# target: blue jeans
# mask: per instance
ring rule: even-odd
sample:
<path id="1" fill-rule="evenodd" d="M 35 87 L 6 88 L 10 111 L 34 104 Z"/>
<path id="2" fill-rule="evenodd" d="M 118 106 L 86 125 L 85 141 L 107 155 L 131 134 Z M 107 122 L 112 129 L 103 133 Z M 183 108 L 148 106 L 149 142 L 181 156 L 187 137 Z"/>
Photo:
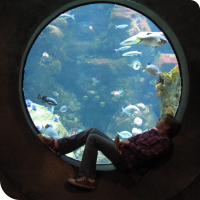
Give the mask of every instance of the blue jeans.
<path id="1" fill-rule="evenodd" d="M 73 151 L 85 144 L 85 147 L 81 163 L 79 170 L 79 175 L 81 176 L 85 176 L 90 179 L 95 179 L 96 164 L 98 152 L 98 150 L 102 152 L 112 163 L 117 169 L 122 171 L 126 171 L 129 169 L 128 168 L 124 160 L 123 161 L 123 156 L 118 153 L 115 148 L 113 140 L 99 130 L 95 128 L 91 128 L 77 134 L 70 137 L 69 137 L 58 139 L 59 151 L 60 155 L 63 155 Z"/>

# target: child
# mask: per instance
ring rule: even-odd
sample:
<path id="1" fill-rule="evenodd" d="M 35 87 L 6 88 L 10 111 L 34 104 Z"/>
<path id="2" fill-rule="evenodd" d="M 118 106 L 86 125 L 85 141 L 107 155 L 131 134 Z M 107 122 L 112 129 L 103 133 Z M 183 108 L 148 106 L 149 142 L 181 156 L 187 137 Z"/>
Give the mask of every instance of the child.
<path id="1" fill-rule="evenodd" d="M 85 144 L 85 148 L 80 166 L 79 171 L 80 178 L 76 179 L 69 179 L 68 181 L 72 184 L 77 186 L 86 188 L 91 189 L 95 189 L 95 180 L 96 162 L 97 158 L 98 150 L 102 152 L 112 163 L 117 169 L 126 172 L 128 171 L 132 173 L 132 178 L 136 181 L 151 167 L 153 162 L 159 158 L 167 153 L 170 147 L 171 143 L 171 138 L 178 134 L 180 130 L 180 124 L 175 118 L 170 115 L 165 115 L 159 119 L 156 125 L 156 129 L 152 129 L 136 136 L 130 138 L 126 140 L 119 141 L 119 136 L 116 137 L 115 141 L 114 141 L 99 130 L 95 128 L 91 128 L 69 137 L 63 138 L 56 140 L 52 138 L 47 138 L 38 133 L 39 139 L 53 152 L 63 155 L 75 150 Z"/>

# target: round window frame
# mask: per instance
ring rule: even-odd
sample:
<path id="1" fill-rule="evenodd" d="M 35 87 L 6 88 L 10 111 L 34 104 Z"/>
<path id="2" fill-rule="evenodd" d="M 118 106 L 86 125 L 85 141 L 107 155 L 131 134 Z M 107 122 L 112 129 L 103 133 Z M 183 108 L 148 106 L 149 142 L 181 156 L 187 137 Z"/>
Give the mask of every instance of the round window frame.
<path id="1" fill-rule="evenodd" d="M 178 60 L 178 63 L 180 67 L 181 81 L 182 86 L 180 99 L 179 106 L 176 112 L 176 116 L 175 116 L 178 121 L 181 121 L 185 112 L 188 101 L 189 89 L 189 79 L 187 63 L 183 50 L 179 41 L 175 34 L 165 21 L 161 17 L 151 10 L 143 5 L 136 2 L 125 0 L 111 0 L 105 1 L 99 0 L 93 1 L 95 0 L 78 0 L 66 4 L 62 7 L 53 13 L 42 22 L 37 28 L 31 37 L 27 45 L 21 61 L 20 69 L 19 84 L 19 95 L 22 107 L 24 113 L 28 123 L 31 129 L 36 136 L 38 134 L 37 130 L 32 121 L 26 107 L 25 102 L 23 91 L 23 84 L 24 70 L 26 59 L 31 48 L 36 39 L 43 29 L 54 19 L 67 10 L 70 10 L 77 7 L 90 4 L 101 3 L 108 3 L 115 4 L 127 7 L 141 13 L 148 18 L 159 28 L 163 31 L 167 38 L 170 42 L 170 44 L 174 51 Z M 106 171 L 116 169 L 112 164 L 97 164 L 96 168 L 97 170 Z M 80 167 L 80 161 L 74 159 L 64 155 L 60 157 L 67 162 L 75 166 Z"/>

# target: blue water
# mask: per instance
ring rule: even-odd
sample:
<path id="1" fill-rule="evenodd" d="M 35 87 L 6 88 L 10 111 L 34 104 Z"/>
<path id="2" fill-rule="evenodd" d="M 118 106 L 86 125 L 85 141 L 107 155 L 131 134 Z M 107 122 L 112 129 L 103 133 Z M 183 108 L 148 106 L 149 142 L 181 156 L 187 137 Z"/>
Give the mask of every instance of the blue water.
<path id="1" fill-rule="evenodd" d="M 142 129 L 143 131 L 154 127 L 156 121 L 160 116 L 160 99 L 156 96 L 155 83 L 158 77 L 142 71 L 142 68 L 135 70 L 129 66 L 135 59 L 145 66 L 149 63 L 155 64 L 155 58 L 161 53 L 174 54 L 173 50 L 169 42 L 166 45 L 155 48 L 151 46 L 146 47 L 143 42 L 139 44 L 134 44 L 129 50 L 115 52 L 115 49 L 122 47 L 118 44 L 131 36 L 128 31 L 131 27 L 131 20 L 141 17 L 141 22 L 136 24 L 141 32 L 143 31 L 140 24 L 147 20 L 147 24 L 152 31 L 161 31 L 152 21 L 138 13 L 132 14 L 131 18 L 120 16 L 116 17 L 112 17 L 114 12 L 121 7 L 110 4 L 101 3 L 82 6 L 75 8 L 68 13 L 75 16 L 75 21 L 71 18 L 63 19 L 55 19 L 45 28 L 44 28 L 36 39 L 30 51 L 25 64 L 24 82 L 23 87 L 25 99 L 29 99 L 35 103 L 46 106 L 40 101 L 36 100 L 38 93 L 54 98 L 58 103 L 58 107 L 55 107 L 54 112 L 60 114 L 60 119 L 66 130 L 70 130 L 71 128 L 84 129 L 91 127 L 96 127 L 110 136 L 114 138 L 118 132 L 125 131 L 131 131 L 134 127 Z M 133 123 L 135 116 L 128 116 L 125 112 L 122 116 L 122 108 L 131 105 L 136 105 L 140 103 L 144 104 L 149 111 L 148 113 L 140 113 L 139 117 L 143 119 L 143 125 L 138 127 Z M 122 54 L 129 51 L 137 51 L 142 52 L 142 56 L 124 57 Z M 69 109 L 65 112 L 59 113 L 60 106 L 69 105 Z M 121 24 L 128 24 L 129 26 L 123 29 L 115 29 L 115 25 Z M 123 95 L 118 95 L 114 96 L 111 92 L 123 90 Z M 77 119 L 76 127 L 71 127 L 68 122 Z M 42 59 L 42 56 L 45 51 L 50 57 L 46 60 Z M 148 123 L 149 118 L 153 120 Z M 168 68 L 168 72 L 173 68 Z"/>

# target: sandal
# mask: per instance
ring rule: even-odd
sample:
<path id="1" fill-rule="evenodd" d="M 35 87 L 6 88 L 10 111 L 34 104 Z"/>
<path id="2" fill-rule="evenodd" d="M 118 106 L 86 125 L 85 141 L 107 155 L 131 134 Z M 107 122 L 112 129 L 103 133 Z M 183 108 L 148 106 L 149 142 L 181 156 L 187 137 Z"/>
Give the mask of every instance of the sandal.
<path id="1" fill-rule="evenodd" d="M 91 182 L 85 177 L 81 177 L 77 179 L 70 179 L 68 180 L 71 184 L 81 187 L 89 189 L 95 189 L 95 182 Z"/>
<path id="2" fill-rule="evenodd" d="M 55 139 L 51 138 L 45 138 L 47 137 L 40 135 L 42 134 L 38 134 L 38 138 L 50 149 L 53 153 L 57 154 L 59 150 L 55 145 Z"/>

